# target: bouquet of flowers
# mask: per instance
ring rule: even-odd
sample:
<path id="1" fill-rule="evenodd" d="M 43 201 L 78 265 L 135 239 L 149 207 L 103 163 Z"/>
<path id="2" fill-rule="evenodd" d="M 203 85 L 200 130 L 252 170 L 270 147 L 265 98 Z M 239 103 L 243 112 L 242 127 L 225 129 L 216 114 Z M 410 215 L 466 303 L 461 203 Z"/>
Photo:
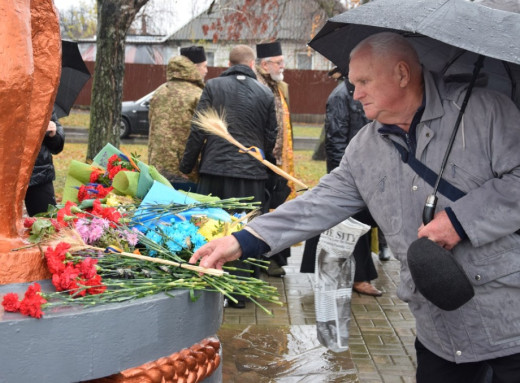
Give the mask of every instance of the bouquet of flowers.
<path id="1" fill-rule="evenodd" d="M 46 261 L 56 292 L 42 292 L 39 283 L 31 284 L 21 301 L 16 293 L 5 294 L 2 303 L 5 310 L 39 318 L 54 307 L 68 305 L 90 305 L 125 301 L 175 289 L 190 289 L 193 300 L 197 298 L 195 291 L 200 290 L 220 292 L 234 302 L 233 295 L 245 295 L 265 311 L 271 313 L 259 302 L 262 300 L 279 304 L 277 289 L 256 278 L 231 275 L 226 272 L 235 268 L 228 267 L 223 270 L 207 269 L 188 263 L 189 258 L 200 246 L 214 238 L 226 235 L 242 228 L 244 221 L 259 208 L 250 198 L 234 198 L 225 200 L 175 190 L 166 182 L 156 181 L 162 177 L 136 159 L 117 152 L 106 156 L 105 167 L 97 164 L 82 167 L 83 172 L 88 169 L 90 173 L 79 175 L 86 183 L 74 185 L 74 198 L 38 217 L 26 218 L 24 225 L 29 234 L 29 241 L 43 248 Z M 154 176 L 152 183 L 146 174 L 146 181 L 141 181 L 143 170 Z M 256 266 L 265 267 L 265 262 L 258 260 L 249 260 Z M 121 193 L 125 185 L 130 186 L 125 189 L 135 191 L 134 195 Z M 147 192 L 141 200 L 136 194 L 143 193 L 143 184 Z M 226 211 L 241 211 L 236 216 Z"/>

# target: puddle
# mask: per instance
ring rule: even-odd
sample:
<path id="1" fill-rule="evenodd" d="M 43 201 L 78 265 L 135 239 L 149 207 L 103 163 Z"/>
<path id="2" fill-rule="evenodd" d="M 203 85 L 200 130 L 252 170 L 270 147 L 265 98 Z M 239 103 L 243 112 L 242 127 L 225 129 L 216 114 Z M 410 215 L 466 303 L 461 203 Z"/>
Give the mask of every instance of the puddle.
<path id="1" fill-rule="evenodd" d="M 349 351 L 341 353 L 335 353 L 320 345 L 316 338 L 316 327 L 312 325 L 305 325 L 279 326 L 223 324 L 217 333 L 221 342 L 223 355 L 222 375 L 224 383 L 331 383 L 340 382 L 345 383 L 358 382 L 357 374 Z"/>

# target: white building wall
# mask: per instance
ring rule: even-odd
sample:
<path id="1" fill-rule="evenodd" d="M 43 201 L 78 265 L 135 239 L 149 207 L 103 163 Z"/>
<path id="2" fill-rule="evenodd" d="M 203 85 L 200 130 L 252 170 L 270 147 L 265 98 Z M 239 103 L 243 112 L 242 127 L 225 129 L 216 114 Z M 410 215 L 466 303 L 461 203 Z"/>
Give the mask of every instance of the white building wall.
<path id="1" fill-rule="evenodd" d="M 282 51 L 284 55 L 285 63 L 287 69 L 300 69 L 297 64 L 298 60 L 297 58 L 298 54 L 310 54 L 312 61 L 312 70 L 330 70 L 333 66 L 331 62 L 312 49 L 303 44 L 299 44 L 288 42 L 282 42 Z M 216 44 L 210 43 L 204 45 L 205 50 L 208 51 L 214 52 L 215 61 L 214 66 L 221 67 L 227 67 L 229 60 L 229 52 L 235 44 Z M 254 49 L 255 49 L 255 45 L 249 45 Z"/>
<path id="2" fill-rule="evenodd" d="M 206 51 L 210 52 L 214 52 L 214 62 L 213 66 L 222 67 L 227 67 L 229 59 L 229 52 L 235 44 L 219 43 L 196 43 L 184 41 L 183 42 L 172 44 L 165 43 L 161 44 L 134 44 L 130 43 L 126 44 L 126 62 L 131 63 L 166 65 L 170 57 L 179 55 L 180 46 L 203 45 Z M 309 54 L 312 61 L 312 70 L 329 70 L 334 66 L 331 62 L 312 49 L 302 43 L 286 42 L 282 42 L 282 49 L 287 69 L 303 69 L 298 67 L 298 54 Z M 95 61 L 96 47 L 95 42 L 80 42 L 79 45 L 82 56 L 85 61 Z M 150 54 L 136 56 L 131 53 L 137 48 L 140 51 L 150 51 Z M 254 49 L 255 45 L 249 45 Z"/>

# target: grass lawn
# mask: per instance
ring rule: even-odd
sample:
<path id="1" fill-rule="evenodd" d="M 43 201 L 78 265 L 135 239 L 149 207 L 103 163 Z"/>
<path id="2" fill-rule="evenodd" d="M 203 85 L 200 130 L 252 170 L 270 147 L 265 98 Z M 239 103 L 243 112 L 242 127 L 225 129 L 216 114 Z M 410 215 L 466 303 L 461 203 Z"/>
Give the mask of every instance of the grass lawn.
<path id="1" fill-rule="evenodd" d="M 71 160 L 76 160 L 84 163 L 88 144 L 70 143 L 66 142 L 63 152 L 53 157 L 56 170 L 56 179 L 54 183 L 57 197 L 59 202 L 63 193 L 63 189 L 68 168 Z M 294 155 L 295 171 L 295 176 L 311 187 L 317 184 L 320 177 L 326 174 L 326 166 L 325 161 L 316 161 L 312 160 L 313 151 L 295 151 Z M 89 110 L 73 109 L 69 116 L 60 119 L 60 123 L 65 126 L 78 127 L 83 127 L 88 129 L 90 120 Z M 295 137 L 310 137 L 319 138 L 322 126 L 314 125 L 294 124 L 293 128 Z M 128 153 L 138 153 L 143 162 L 147 162 L 147 145 L 128 145 L 124 144 L 120 146 Z"/>
<path id="2" fill-rule="evenodd" d="M 73 109 L 69 116 L 61 118 L 59 121 L 63 126 L 78 127 L 83 127 L 88 129 L 90 122 L 90 115 L 88 110 Z M 318 138 L 320 135 L 322 129 L 322 125 L 300 124 L 293 124 L 293 135 L 296 137 L 307 137 Z"/>
<path id="3" fill-rule="evenodd" d="M 319 138 L 322 130 L 322 126 L 320 124 L 319 126 L 315 125 L 302 125 L 294 124 L 293 127 L 293 136 L 296 137 L 302 137 Z"/>
<path id="4" fill-rule="evenodd" d="M 63 189 L 68 168 L 71 160 L 76 160 L 84 163 L 87 149 L 87 144 L 71 143 L 66 142 L 63 152 L 53 157 L 56 173 L 56 179 L 54 183 L 57 200 L 60 201 L 63 194 Z M 312 160 L 313 151 L 294 151 L 295 176 L 306 184 L 311 187 L 317 184 L 320 177 L 326 174 L 326 166 L 325 161 L 316 161 Z M 121 145 L 121 149 L 124 149 L 128 153 L 134 153 L 139 154 L 143 162 L 147 163 L 147 145 Z"/>
<path id="5" fill-rule="evenodd" d="M 60 118 L 59 121 L 63 126 L 78 127 L 83 127 L 88 129 L 90 125 L 90 112 L 77 109 L 73 109 L 69 115 L 65 117 Z"/>

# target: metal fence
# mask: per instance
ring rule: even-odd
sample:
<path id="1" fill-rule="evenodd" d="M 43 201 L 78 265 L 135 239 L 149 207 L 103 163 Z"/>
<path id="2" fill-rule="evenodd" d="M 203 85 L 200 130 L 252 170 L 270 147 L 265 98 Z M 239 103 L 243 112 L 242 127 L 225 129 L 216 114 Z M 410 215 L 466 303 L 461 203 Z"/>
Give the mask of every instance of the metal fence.
<path id="1" fill-rule="evenodd" d="M 327 71 L 309 70 L 286 70 L 284 74 L 285 80 L 289 85 L 290 108 L 293 121 L 308 123 L 322 123 L 324 118 L 326 101 L 328 96 L 337 83 L 327 76 Z M 166 81 L 166 66 L 160 65 L 136 64 L 126 64 L 123 88 L 123 100 L 135 100 L 152 91 Z M 76 105 L 83 106 L 89 106 L 91 99 L 92 77 L 77 98 Z M 209 67 L 206 81 L 217 76 L 227 68 L 220 67 Z M 94 74 L 94 62 L 85 62 L 92 74 Z"/>

